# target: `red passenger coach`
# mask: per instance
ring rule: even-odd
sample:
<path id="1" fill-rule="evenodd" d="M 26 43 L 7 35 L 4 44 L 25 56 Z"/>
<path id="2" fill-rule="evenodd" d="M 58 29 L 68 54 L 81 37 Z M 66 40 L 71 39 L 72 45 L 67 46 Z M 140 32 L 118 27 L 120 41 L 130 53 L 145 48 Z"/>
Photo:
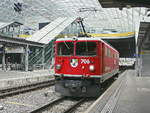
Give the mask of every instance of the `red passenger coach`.
<path id="1" fill-rule="evenodd" d="M 118 51 L 105 42 L 98 38 L 95 38 L 84 37 L 80 38 L 65 38 L 59 39 L 55 41 L 55 80 L 56 78 L 55 90 L 60 93 L 64 96 L 88 97 L 98 96 L 101 92 L 101 86 L 103 82 L 115 75 L 118 74 L 119 68 L 119 55 Z"/>

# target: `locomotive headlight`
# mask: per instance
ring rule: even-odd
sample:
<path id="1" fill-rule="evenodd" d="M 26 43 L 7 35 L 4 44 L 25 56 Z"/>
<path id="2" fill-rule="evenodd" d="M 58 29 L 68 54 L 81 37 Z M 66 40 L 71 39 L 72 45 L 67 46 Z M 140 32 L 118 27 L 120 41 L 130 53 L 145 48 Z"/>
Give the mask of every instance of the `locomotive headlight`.
<path id="1" fill-rule="evenodd" d="M 90 71 L 94 71 L 95 70 L 95 66 L 94 65 L 90 65 L 89 68 Z"/>
<path id="2" fill-rule="evenodd" d="M 61 65 L 59 64 L 57 64 L 56 67 L 57 70 L 60 70 L 61 69 Z"/>

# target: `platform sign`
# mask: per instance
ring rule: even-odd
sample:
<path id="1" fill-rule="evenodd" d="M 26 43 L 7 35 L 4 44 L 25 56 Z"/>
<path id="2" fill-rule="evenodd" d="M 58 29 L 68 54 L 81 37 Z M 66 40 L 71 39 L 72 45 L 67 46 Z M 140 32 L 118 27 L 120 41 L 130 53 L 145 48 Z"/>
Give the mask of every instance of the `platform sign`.
<path id="1" fill-rule="evenodd" d="M 144 53 L 144 51 L 141 51 L 140 54 L 143 55 Z"/>
<path id="2" fill-rule="evenodd" d="M 6 53 L 25 53 L 25 52 L 23 47 L 6 47 L 5 50 Z"/>
<path id="3" fill-rule="evenodd" d="M 29 48 L 28 51 L 29 54 L 33 53 Z"/>
<path id="4" fill-rule="evenodd" d="M 140 56 L 140 54 L 136 54 L 136 53 L 133 55 L 135 58 Z"/>

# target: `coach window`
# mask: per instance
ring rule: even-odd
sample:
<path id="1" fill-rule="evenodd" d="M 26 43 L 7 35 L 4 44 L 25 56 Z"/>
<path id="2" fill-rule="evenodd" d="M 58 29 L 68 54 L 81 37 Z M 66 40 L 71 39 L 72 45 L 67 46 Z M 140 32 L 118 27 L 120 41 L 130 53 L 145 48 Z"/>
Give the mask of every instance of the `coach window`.
<path id="1" fill-rule="evenodd" d="M 96 42 L 77 42 L 76 45 L 76 55 L 79 56 L 95 56 L 96 54 L 96 50 L 97 46 L 96 48 Z"/>
<path id="2" fill-rule="evenodd" d="M 107 47 L 107 57 L 109 57 L 109 49 Z"/>
<path id="3" fill-rule="evenodd" d="M 107 47 L 105 47 L 105 56 L 107 56 Z"/>
<path id="4" fill-rule="evenodd" d="M 112 56 L 111 50 L 110 49 L 110 59 Z"/>
<path id="5" fill-rule="evenodd" d="M 57 54 L 60 56 L 64 56 L 67 55 L 65 56 L 73 55 L 74 45 L 72 42 L 60 42 L 62 43 L 58 43 L 57 50 Z"/>
<path id="6" fill-rule="evenodd" d="M 108 48 L 107 53 L 108 57 L 110 57 L 110 50 Z"/>
<path id="7" fill-rule="evenodd" d="M 117 58 L 119 58 L 119 55 L 117 53 Z"/>

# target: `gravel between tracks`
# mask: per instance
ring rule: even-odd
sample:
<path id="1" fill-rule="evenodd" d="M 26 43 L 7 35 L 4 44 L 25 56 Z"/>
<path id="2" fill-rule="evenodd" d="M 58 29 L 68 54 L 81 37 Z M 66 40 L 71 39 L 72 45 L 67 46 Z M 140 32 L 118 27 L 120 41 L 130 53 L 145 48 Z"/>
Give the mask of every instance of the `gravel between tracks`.
<path id="1" fill-rule="evenodd" d="M 88 108 L 90 106 L 94 103 L 95 100 L 96 102 L 96 99 L 91 99 L 93 100 L 90 100 L 86 102 L 85 102 L 78 107 L 73 113 L 81 113 L 85 112 Z"/>
<path id="2" fill-rule="evenodd" d="M 34 109 L 35 108 L 36 108 L 44 104 L 60 97 L 59 94 L 57 94 L 54 90 L 54 86 L 51 86 L 51 87 L 33 91 L 32 92 L 28 92 L 23 94 L 16 95 L 11 97 L 8 97 L 4 99 L 0 99 L 0 105 L 4 107 L 1 111 L 0 109 L 0 113 L 27 113 Z"/>
<path id="3" fill-rule="evenodd" d="M 79 100 L 68 98 L 70 99 L 66 99 L 61 102 L 58 104 L 53 106 L 42 112 L 43 113 L 62 113 L 68 108 L 72 106 L 79 101 Z"/>

